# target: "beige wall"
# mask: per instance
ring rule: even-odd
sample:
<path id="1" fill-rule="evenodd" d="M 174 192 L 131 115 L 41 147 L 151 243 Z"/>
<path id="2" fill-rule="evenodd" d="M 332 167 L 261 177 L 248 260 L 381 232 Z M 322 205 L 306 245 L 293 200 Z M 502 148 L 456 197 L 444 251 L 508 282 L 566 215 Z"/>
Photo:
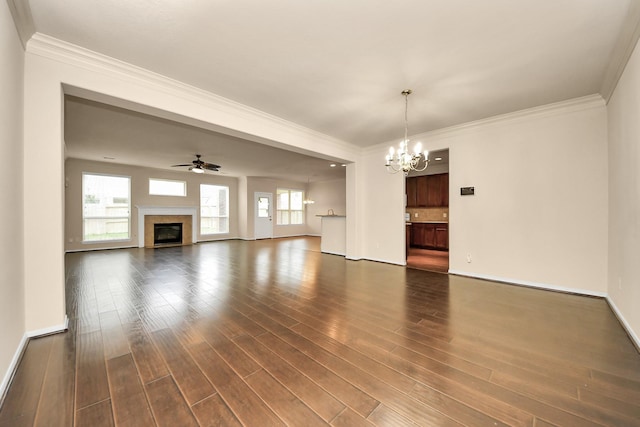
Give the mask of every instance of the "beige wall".
<path id="1" fill-rule="evenodd" d="M 339 179 L 328 181 L 310 183 L 307 190 L 314 203 L 307 205 L 306 214 L 306 220 L 308 227 L 308 234 L 313 235 L 321 235 L 321 218 L 315 215 L 326 215 L 331 208 L 336 215 L 346 215 L 346 179 Z"/>
<path id="2" fill-rule="evenodd" d="M 306 183 L 302 183 L 294 181 L 253 177 L 247 177 L 247 190 L 246 194 L 247 208 L 247 239 L 255 239 L 255 207 L 254 196 L 255 192 L 271 193 L 273 204 L 273 237 L 284 237 L 306 235 L 308 232 L 306 224 L 296 225 L 277 225 L 276 220 L 276 196 L 278 188 L 301 190 L 306 191 Z"/>
<path id="3" fill-rule="evenodd" d="M 449 174 L 450 271 L 461 274 L 534 286 L 600 295 L 606 295 L 607 267 L 607 161 L 606 108 L 601 97 L 592 97 L 503 116 L 434 133 L 416 136 L 430 150 L 450 148 Z M 360 216 L 364 223 L 365 258 L 380 259 L 400 264 L 404 262 L 404 178 L 401 174 L 387 175 L 380 164 L 389 145 L 385 144 L 367 152 L 364 168 L 364 215 Z M 475 186 L 476 196 L 460 196 L 459 187 Z"/>
<path id="4" fill-rule="evenodd" d="M 143 206 L 162 206 L 199 207 L 199 187 L 200 183 L 229 186 L 229 202 L 230 228 L 228 234 L 202 236 L 198 231 L 198 241 L 225 239 L 238 237 L 238 215 L 237 211 L 238 199 L 238 183 L 236 178 L 231 178 L 213 174 L 196 174 L 186 171 L 173 171 L 130 166 L 103 162 L 94 162 L 75 159 L 68 159 L 65 163 L 65 180 L 66 184 L 65 199 L 65 243 L 66 250 L 82 250 L 129 246 L 138 246 L 138 216 L 136 205 Z M 130 176 L 131 180 L 131 237 L 128 242 L 103 243 L 96 243 L 92 244 L 82 243 L 82 172 Z M 187 182 L 187 197 L 154 196 L 149 194 L 148 186 L 148 178 L 173 179 Z M 199 231 L 199 224 L 194 225 Z"/>
<path id="5" fill-rule="evenodd" d="M 19 345 L 25 333 L 24 279 L 23 274 L 24 263 L 23 252 L 23 186 L 22 171 L 23 145 L 23 89 L 24 53 L 6 2 L 0 2 L 0 57 L 2 61 L 0 69 L 0 157 L 4 163 L 0 170 L 0 221 L 3 225 L 2 240 L 0 244 L 0 382 L 0 396 L 8 382 L 11 368 L 17 361 Z"/>
<path id="6" fill-rule="evenodd" d="M 637 47 L 633 53 L 608 105 L 609 167 L 609 255 L 608 290 L 610 300 L 634 337 L 637 344 L 640 348 L 640 265 L 638 261 L 640 254 L 640 51 Z"/>
<path id="7" fill-rule="evenodd" d="M 433 143 L 450 146 L 449 215 L 450 229 L 450 270 L 458 273 L 556 289 L 602 295 L 606 294 L 607 248 L 607 162 L 606 109 L 603 101 L 599 96 L 506 116 L 469 129 L 438 136 Z M 475 186 L 475 196 L 460 196 L 459 187 Z M 466 261 L 469 254 L 472 263 Z"/>

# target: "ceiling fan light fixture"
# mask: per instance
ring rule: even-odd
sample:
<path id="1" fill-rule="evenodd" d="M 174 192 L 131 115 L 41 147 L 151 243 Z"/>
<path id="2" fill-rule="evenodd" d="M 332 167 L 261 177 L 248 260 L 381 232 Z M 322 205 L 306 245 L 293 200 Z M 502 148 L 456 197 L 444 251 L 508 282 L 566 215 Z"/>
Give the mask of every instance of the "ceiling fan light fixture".
<path id="1" fill-rule="evenodd" d="M 204 170 L 199 166 L 194 166 L 191 171 L 198 174 L 203 174 L 204 172 Z"/>

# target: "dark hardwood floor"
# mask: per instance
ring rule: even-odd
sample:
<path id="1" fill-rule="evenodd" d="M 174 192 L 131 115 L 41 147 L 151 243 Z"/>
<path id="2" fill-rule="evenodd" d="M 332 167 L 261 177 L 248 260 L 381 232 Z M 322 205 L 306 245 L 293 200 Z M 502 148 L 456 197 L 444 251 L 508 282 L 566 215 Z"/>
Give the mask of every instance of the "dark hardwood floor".
<path id="1" fill-rule="evenodd" d="M 407 261 L 407 267 L 436 272 L 447 273 L 449 269 L 449 251 L 433 250 L 411 247 L 408 252 Z"/>
<path id="2" fill-rule="evenodd" d="M 640 356 L 603 299 L 550 292 L 364 261 L 346 261 L 343 257 L 320 254 L 318 238 L 292 238 L 251 242 L 227 241 L 172 248 L 113 250 L 66 255 L 69 332 L 31 340 L 0 412 L 0 426 L 277 426 L 371 426 L 554 426 L 640 426 Z"/>

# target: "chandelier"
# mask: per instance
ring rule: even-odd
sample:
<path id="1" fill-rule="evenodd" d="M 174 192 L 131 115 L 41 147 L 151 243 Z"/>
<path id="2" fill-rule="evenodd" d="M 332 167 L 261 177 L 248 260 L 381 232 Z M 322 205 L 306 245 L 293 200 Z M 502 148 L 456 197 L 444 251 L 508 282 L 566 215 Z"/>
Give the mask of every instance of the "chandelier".
<path id="1" fill-rule="evenodd" d="M 308 178 L 307 190 L 305 193 L 306 196 L 304 200 L 303 199 L 303 204 L 306 205 L 310 204 L 314 204 L 316 202 L 311 198 L 310 197 L 310 193 L 309 189 L 310 179 Z"/>
<path id="2" fill-rule="evenodd" d="M 397 152 L 394 147 L 390 147 L 389 152 L 386 157 L 386 161 L 385 165 L 389 173 L 397 173 L 401 171 L 406 175 L 411 171 L 424 171 L 427 167 L 429 162 L 428 157 L 428 151 L 422 152 L 422 146 L 419 141 L 415 146 L 413 152 L 410 152 L 408 146 L 409 141 L 408 136 L 408 120 L 407 116 L 408 106 L 408 96 L 413 92 L 409 89 L 401 91 L 405 99 L 405 121 L 404 138 L 400 143 Z"/>

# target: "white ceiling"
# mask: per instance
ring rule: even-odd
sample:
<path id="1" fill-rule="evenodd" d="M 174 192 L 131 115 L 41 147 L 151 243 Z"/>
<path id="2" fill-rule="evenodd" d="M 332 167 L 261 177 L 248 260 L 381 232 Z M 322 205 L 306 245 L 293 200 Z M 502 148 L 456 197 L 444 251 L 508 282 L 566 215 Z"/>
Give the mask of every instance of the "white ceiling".
<path id="1" fill-rule="evenodd" d="M 240 176 L 254 176 L 285 179 L 303 182 L 345 178 L 345 169 L 341 162 L 321 159 L 280 149 L 165 119 L 73 96 L 65 96 L 65 141 L 67 157 L 164 169 L 171 169 L 189 172 L 187 167 L 173 169 L 170 165 L 190 163 L 200 153 L 204 162 L 222 165 L 220 172 L 205 172 L 217 175 Z"/>
<path id="2" fill-rule="evenodd" d="M 621 65 L 620 44 L 629 43 L 628 33 L 637 23 L 637 0 L 410 0 L 399 2 L 384 0 L 235 0 L 200 1 L 152 0 L 121 1 L 111 0 L 29 0 L 34 30 L 178 80 L 361 147 L 399 139 L 403 131 L 404 100 L 400 93 L 405 87 L 414 90 L 409 99 L 409 132 L 416 134 L 536 106 L 602 92 L 613 69 Z M 197 148 L 215 161 L 225 153 Z"/>

